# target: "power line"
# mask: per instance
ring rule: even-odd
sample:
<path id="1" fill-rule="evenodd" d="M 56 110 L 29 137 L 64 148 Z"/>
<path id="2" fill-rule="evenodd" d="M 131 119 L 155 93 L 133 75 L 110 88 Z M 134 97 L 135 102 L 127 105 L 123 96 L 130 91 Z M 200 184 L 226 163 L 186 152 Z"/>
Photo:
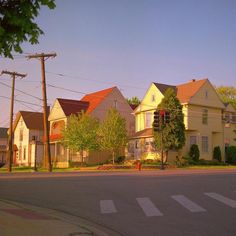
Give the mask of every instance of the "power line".
<path id="1" fill-rule="evenodd" d="M 42 99 L 33 95 L 30 94 L 26 92 L 19 89 L 14 89 L 17 91 L 25 95 L 27 95 L 34 98 L 42 101 Z M 1 84 L 9 88 L 10 88 L 12 87 L 2 82 L 0 82 L 0 84 Z"/>

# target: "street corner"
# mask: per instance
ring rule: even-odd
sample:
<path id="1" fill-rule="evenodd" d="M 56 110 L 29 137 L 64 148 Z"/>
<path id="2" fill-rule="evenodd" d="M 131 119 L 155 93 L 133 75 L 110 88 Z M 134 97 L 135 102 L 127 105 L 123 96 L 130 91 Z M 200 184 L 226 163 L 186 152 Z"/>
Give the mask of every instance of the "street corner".
<path id="1" fill-rule="evenodd" d="M 78 221 L 76 222 L 56 215 L 56 212 L 50 214 L 45 208 L 45 212 L 42 208 L 41 210 L 25 205 L 3 200 L 0 200 L 0 235 L 9 236 L 15 235 L 22 236 L 39 236 L 43 235 L 62 236 L 87 235 L 108 235 L 106 234 L 97 234 L 83 226 L 80 226 Z"/>

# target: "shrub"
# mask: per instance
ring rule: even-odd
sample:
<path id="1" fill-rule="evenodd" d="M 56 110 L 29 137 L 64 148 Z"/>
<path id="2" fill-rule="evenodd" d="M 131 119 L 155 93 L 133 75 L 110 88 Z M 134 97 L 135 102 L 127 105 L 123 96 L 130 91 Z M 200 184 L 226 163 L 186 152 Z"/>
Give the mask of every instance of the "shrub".
<path id="1" fill-rule="evenodd" d="M 190 150 L 189 155 L 192 160 L 197 162 L 199 160 L 200 154 L 199 150 L 198 145 L 194 144 L 190 147 Z"/>
<path id="2" fill-rule="evenodd" d="M 236 164 L 236 146 L 229 146 L 226 150 L 226 159 L 227 163 L 232 164 Z"/>
<path id="3" fill-rule="evenodd" d="M 115 158 L 115 163 L 120 164 L 124 163 L 125 157 L 126 156 L 119 156 Z"/>
<path id="4" fill-rule="evenodd" d="M 219 146 L 216 146 L 213 151 L 213 160 L 219 160 L 217 161 L 221 162 L 221 151 Z"/>

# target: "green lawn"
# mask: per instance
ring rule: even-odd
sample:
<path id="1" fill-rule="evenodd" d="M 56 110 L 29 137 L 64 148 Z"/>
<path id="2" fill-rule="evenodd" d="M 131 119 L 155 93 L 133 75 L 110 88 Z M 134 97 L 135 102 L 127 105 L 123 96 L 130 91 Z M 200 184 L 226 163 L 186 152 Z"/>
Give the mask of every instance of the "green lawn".
<path id="1" fill-rule="evenodd" d="M 84 171 L 97 171 L 95 172 L 104 171 L 113 171 L 111 172 L 118 171 L 136 171 L 137 169 L 138 168 L 123 169 L 125 168 L 112 169 L 102 170 L 98 170 L 98 165 L 93 165 L 95 166 L 91 166 L 85 167 L 86 166 L 81 167 L 67 168 L 53 168 L 53 172 L 65 172 Z M 229 165 L 190 165 L 192 166 L 179 167 L 178 169 L 224 169 L 236 169 L 236 165 L 233 166 Z M 12 170 L 13 173 L 26 172 L 35 172 L 33 168 L 29 167 L 13 167 Z M 150 164 L 146 165 L 146 164 L 142 167 L 146 170 L 153 170 L 158 169 L 157 166 L 158 165 L 152 165 Z M 3 167 L 1 168 L 0 169 L 0 173 L 7 173 L 7 168 Z M 41 172 L 47 172 L 47 169 L 43 168 L 40 168 L 36 171 Z M 176 167 L 170 167 L 166 169 L 176 169 Z"/>

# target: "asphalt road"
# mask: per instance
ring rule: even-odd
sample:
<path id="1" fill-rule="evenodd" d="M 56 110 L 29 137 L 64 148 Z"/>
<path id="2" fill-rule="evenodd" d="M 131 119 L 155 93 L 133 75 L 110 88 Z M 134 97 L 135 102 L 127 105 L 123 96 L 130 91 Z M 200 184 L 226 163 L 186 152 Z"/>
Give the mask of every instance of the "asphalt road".
<path id="1" fill-rule="evenodd" d="M 179 174 L 165 172 L 163 175 L 156 171 L 146 172 L 142 171 L 129 173 L 96 173 L 54 174 L 50 176 L 41 174 L 31 174 L 11 175 L 12 178 L 6 175 L 0 175 L 0 198 L 26 203 L 48 208 L 55 209 L 81 217 L 114 230 L 122 235 L 129 236 L 173 236 L 214 236 L 236 236 L 236 171 L 229 173 L 197 173 L 193 174 L 189 173 Z"/>

